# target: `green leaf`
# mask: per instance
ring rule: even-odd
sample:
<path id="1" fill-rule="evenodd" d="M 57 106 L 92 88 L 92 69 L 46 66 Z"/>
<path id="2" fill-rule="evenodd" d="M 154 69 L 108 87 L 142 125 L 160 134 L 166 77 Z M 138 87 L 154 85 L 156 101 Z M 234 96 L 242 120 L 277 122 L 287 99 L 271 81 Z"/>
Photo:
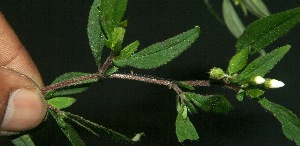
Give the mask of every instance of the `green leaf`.
<path id="1" fill-rule="evenodd" d="M 265 91 L 262 90 L 257 88 L 249 88 L 245 90 L 246 96 L 253 98 L 257 98 L 261 97 L 264 93 Z"/>
<path id="2" fill-rule="evenodd" d="M 280 105 L 279 105 L 267 100 L 268 99 L 262 98 L 264 99 L 259 100 L 259 102 L 264 108 L 272 113 L 280 122 L 281 123 L 283 132 L 288 139 L 295 142 L 298 145 L 300 145 L 300 122 L 296 115 L 294 114 L 289 110 Z"/>
<path id="3" fill-rule="evenodd" d="M 187 107 L 190 113 L 198 113 L 197 110 L 191 102 L 187 101 L 186 100 L 185 104 Z"/>
<path id="4" fill-rule="evenodd" d="M 164 41 L 165 42 L 160 42 L 152 45 L 146 48 L 126 59 L 114 60 L 114 64 L 117 66 L 121 67 L 126 66 L 131 66 L 136 68 L 147 69 L 156 68 L 163 65 L 167 63 L 178 56 L 190 46 L 198 37 L 200 33 L 200 29 L 197 25 L 195 28 L 171 38 Z"/>
<path id="5" fill-rule="evenodd" d="M 127 143 L 135 143 L 133 142 L 140 140 L 136 138 L 134 140 L 129 138 L 117 132 L 110 129 L 109 129 L 97 124 L 85 119 L 77 115 L 72 114 L 67 112 L 64 112 L 65 117 L 64 118 L 73 122 L 84 128 L 93 134 L 99 137 L 101 134 L 107 136 L 108 136 L 117 141 Z"/>
<path id="6" fill-rule="evenodd" d="M 223 0 L 223 4 L 222 8 L 223 12 L 223 16 L 225 23 L 227 27 L 233 35 L 237 38 L 242 35 L 243 32 L 245 28 L 239 17 L 236 12 L 230 1 L 231 0 Z"/>
<path id="7" fill-rule="evenodd" d="M 247 9 L 248 10 L 254 15 L 260 18 L 266 16 L 270 15 L 270 13 L 268 9 L 262 0 L 242 0 L 241 2 Z"/>
<path id="8" fill-rule="evenodd" d="M 297 8 L 290 10 L 276 14 L 270 15 L 262 18 L 254 22 L 248 26 L 244 32 L 239 38 L 237 41 L 236 46 L 237 52 L 238 52 L 246 48 L 250 48 L 250 54 L 253 54 L 257 52 L 270 44 L 277 39 L 285 34 L 294 27 L 300 22 L 300 8 Z"/>
<path id="9" fill-rule="evenodd" d="M 237 100 L 239 101 L 243 101 L 244 95 L 245 95 L 245 91 L 242 89 L 240 89 L 236 95 Z"/>
<path id="10" fill-rule="evenodd" d="M 10 141 L 16 146 L 35 146 L 35 145 L 32 140 L 28 134 L 24 134 L 26 135 L 19 136 L 19 137 L 12 140 Z"/>
<path id="11" fill-rule="evenodd" d="M 104 40 L 105 38 L 101 28 L 100 19 L 100 14 L 97 8 L 100 5 L 101 1 L 101 0 L 94 0 L 90 10 L 88 20 L 87 31 L 89 42 L 90 47 L 95 61 L 97 66 L 99 67 L 100 65 L 100 61 L 104 44 Z"/>
<path id="12" fill-rule="evenodd" d="M 101 25 L 106 35 L 108 40 L 113 40 L 112 37 L 114 30 L 114 28 L 118 26 L 123 17 L 124 13 L 126 9 L 127 4 L 127 0 L 102 0 L 99 6 L 100 16 Z"/>
<path id="13" fill-rule="evenodd" d="M 115 27 L 111 37 L 113 38 L 109 39 L 111 40 L 105 41 L 106 46 L 109 48 L 111 48 L 117 55 L 120 52 L 121 46 L 122 43 L 124 38 L 125 32 L 126 30 L 124 28 L 120 27 Z"/>
<path id="14" fill-rule="evenodd" d="M 199 139 L 199 137 L 196 130 L 193 125 L 190 121 L 188 117 L 183 117 L 183 114 L 184 110 L 182 105 L 176 119 L 176 125 L 175 123 L 176 129 L 176 134 L 179 142 L 182 142 L 189 139 L 190 140 L 195 140 Z"/>
<path id="15" fill-rule="evenodd" d="M 74 103 L 75 103 L 76 99 L 69 97 L 57 97 L 47 100 L 48 103 L 57 108 L 60 109 L 66 108 L 70 106 Z"/>
<path id="16" fill-rule="evenodd" d="M 84 143 L 74 128 L 69 124 L 63 120 L 63 117 L 64 115 L 57 114 L 55 111 L 51 110 L 49 110 L 51 114 L 54 117 L 60 128 L 67 137 L 73 146 L 82 146 L 86 145 Z"/>
<path id="17" fill-rule="evenodd" d="M 243 69 L 246 64 L 248 59 L 249 49 L 244 49 L 232 57 L 229 63 L 229 65 L 227 69 L 229 75 L 232 75 L 236 73 L 242 69 Z"/>
<path id="18" fill-rule="evenodd" d="M 262 56 L 258 58 L 253 61 L 238 75 L 237 79 L 241 81 L 249 78 L 255 76 L 262 76 L 262 77 L 270 71 L 283 57 L 289 50 L 291 46 L 287 45 L 276 49 L 269 53 L 264 56 Z"/>
<path id="19" fill-rule="evenodd" d="M 185 88 L 189 90 L 196 90 L 194 87 L 187 84 L 183 81 L 179 81 L 177 82 L 178 86 Z"/>
<path id="20" fill-rule="evenodd" d="M 222 95 L 211 95 L 205 96 L 189 92 L 184 92 L 184 94 L 188 100 L 190 100 L 197 106 L 201 109 L 206 112 L 214 112 L 218 113 L 225 114 L 232 110 L 233 108 L 232 104 Z"/>
<path id="21" fill-rule="evenodd" d="M 132 43 L 127 46 L 122 50 L 121 51 L 119 56 L 115 57 L 115 60 L 124 59 L 129 58 L 137 49 L 139 45 L 139 43 L 140 42 L 136 41 Z"/>

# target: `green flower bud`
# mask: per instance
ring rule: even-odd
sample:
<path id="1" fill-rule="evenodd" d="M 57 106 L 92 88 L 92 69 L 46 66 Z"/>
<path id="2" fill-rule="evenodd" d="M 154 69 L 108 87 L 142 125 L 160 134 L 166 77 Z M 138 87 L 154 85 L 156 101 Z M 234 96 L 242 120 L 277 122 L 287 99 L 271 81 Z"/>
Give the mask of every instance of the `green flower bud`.
<path id="1" fill-rule="evenodd" d="M 220 79 L 224 78 L 225 76 L 225 75 L 224 71 L 220 68 L 217 68 L 215 67 L 211 69 L 209 73 L 210 74 L 210 78 L 219 80 Z"/>

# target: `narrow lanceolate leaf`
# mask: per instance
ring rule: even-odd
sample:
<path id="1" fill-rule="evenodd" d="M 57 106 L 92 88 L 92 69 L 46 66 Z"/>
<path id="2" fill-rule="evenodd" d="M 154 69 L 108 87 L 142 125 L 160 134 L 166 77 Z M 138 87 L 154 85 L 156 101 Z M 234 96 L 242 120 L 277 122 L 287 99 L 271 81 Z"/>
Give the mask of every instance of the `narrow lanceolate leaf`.
<path id="1" fill-rule="evenodd" d="M 260 18 L 266 16 L 270 15 L 270 13 L 268 9 L 262 0 L 242 0 L 241 2 L 247 9 L 248 10 L 254 15 Z"/>
<path id="2" fill-rule="evenodd" d="M 247 48 L 239 52 L 231 58 L 230 63 L 229 61 L 229 65 L 227 69 L 229 75 L 232 75 L 236 73 L 242 69 L 243 69 L 246 64 L 248 59 L 249 49 Z"/>
<path id="3" fill-rule="evenodd" d="M 244 32 L 237 41 L 236 46 L 237 52 L 238 52 L 246 48 L 250 48 L 250 54 L 253 54 L 257 52 L 270 44 L 277 39 L 285 34 L 294 27 L 300 22 L 300 8 L 294 8 L 296 9 L 289 10 L 281 13 L 270 15 L 266 17 L 264 17 L 254 22 L 248 26 Z"/>
<path id="4" fill-rule="evenodd" d="M 70 106 L 74 103 L 75 103 L 76 99 L 75 98 L 67 97 L 57 97 L 47 100 L 48 103 L 57 108 L 60 109 L 66 108 Z"/>
<path id="5" fill-rule="evenodd" d="M 181 107 L 178 113 L 176 120 L 176 125 L 175 123 L 176 129 L 176 134 L 179 142 L 182 142 L 186 140 L 195 140 L 199 139 L 199 137 L 196 130 L 191 122 L 188 117 L 184 117 L 183 114 L 184 111 L 183 106 L 179 106 Z"/>
<path id="6" fill-rule="evenodd" d="M 134 142 L 139 140 L 136 136 L 134 140 L 123 135 L 117 132 L 92 122 L 81 117 L 70 113 L 64 113 L 66 119 L 71 121 L 75 123 L 84 128 L 93 134 L 97 136 L 99 136 L 103 135 L 108 136 L 115 140 L 119 142 L 130 143 L 134 143 Z"/>
<path id="7" fill-rule="evenodd" d="M 100 5 L 101 1 L 102 0 L 94 0 L 94 1 L 91 7 L 89 14 L 87 29 L 88 38 L 89 40 L 89 44 L 97 66 L 99 67 L 100 65 L 100 61 L 102 52 L 104 45 L 104 40 L 105 38 L 101 28 L 100 19 L 100 15 L 99 11 L 97 7 Z"/>
<path id="8" fill-rule="evenodd" d="M 178 56 L 190 46 L 198 37 L 200 33 L 200 29 L 197 25 L 195 28 L 171 38 L 164 41 L 165 42 L 160 42 L 152 45 L 129 57 L 130 58 L 124 59 L 114 60 L 114 64 L 117 66 L 121 67 L 126 66 L 131 66 L 136 68 L 147 69 L 156 68 L 163 65 L 167 63 Z"/>
<path id="9" fill-rule="evenodd" d="M 262 98 L 264 99 L 259 100 L 259 102 L 264 108 L 272 113 L 280 122 L 281 123 L 283 132 L 288 139 L 295 142 L 298 145 L 300 145 L 300 122 L 296 115 L 294 114 L 289 110 L 285 108 L 284 107 L 267 100 L 268 99 Z"/>
<path id="10" fill-rule="evenodd" d="M 237 38 L 242 35 L 243 32 L 245 28 L 239 17 L 236 12 L 230 0 L 223 0 L 223 9 L 222 7 L 223 12 L 223 16 L 225 23 L 227 27 L 233 35 Z"/>
<path id="11" fill-rule="evenodd" d="M 58 125 L 63 132 L 69 140 L 73 146 L 85 146 L 84 142 L 82 140 L 76 131 L 71 125 L 64 121 L 63 116 L 64 115 L 60 115 L 53 111 L 54 110 L 49 110 L 51 114 L 55 119 L 58 124 Z"/>
<path id="12" fill-rule="evenodd" d="M 105 33 L 108 38 L 106 39 L 110 40 L 112 39 L 112 35 L 115 27 L 119 25 L 123 17 L 124 13 L 126 9 L 127 4 L 127 0 L 102 0 L 99 6 L 100 16 L 101 25 Z"/>
<path id="13" fill-rule="evenodd" d="M 289 50 L 291 46 L 287 45 L 276 49 L 269 53 L 264 56 L 262 56 L 258 58 L 253 61 L 238 75 L 237 79 L 241 81 L 249 78 L 255 76 L 263 76 L 269 72 L 283 57 Z"/>
<path id="14" fill-rule="evenodd" d="M 28 134 L 24 134 L 26 135 L 23 135 L 19 137 L 12 140 L 10 141 L 16 146 L 35 146 L 35 145 Z"/>
<path id="15" fill-rule="evenodd" d="M 218 113 L 225 114 L 232 110 L 233 108 L 232 104 L 222 95 L 214 95 L 204 96 L 202 95 L 189 92 L 184 92 L 184 94 L 188 100 L 192 101 L 196 106 L 206 112 L 214 112 Z"/>

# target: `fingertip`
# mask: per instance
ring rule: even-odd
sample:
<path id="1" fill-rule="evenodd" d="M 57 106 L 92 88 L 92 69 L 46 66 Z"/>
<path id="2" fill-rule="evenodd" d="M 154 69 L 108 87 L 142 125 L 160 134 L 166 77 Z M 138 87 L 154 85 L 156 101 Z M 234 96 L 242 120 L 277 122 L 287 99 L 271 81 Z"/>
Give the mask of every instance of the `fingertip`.
<path id="1" fill-rule="evenodd" d="M 8 101 L 6 112 L 4 116 L 4 118 L 2 122 L 1 129 L 3 131 L 10 131 L 15 132 L 28 130 L 33 128 L 39 125 L 43 120 L 46 114 L 47 110 L 47 106 L 45 100 L 43 99 L 41 94 L 37 91 L 30 89 L 18 89 L 13 92 L 12 92 Z"/>

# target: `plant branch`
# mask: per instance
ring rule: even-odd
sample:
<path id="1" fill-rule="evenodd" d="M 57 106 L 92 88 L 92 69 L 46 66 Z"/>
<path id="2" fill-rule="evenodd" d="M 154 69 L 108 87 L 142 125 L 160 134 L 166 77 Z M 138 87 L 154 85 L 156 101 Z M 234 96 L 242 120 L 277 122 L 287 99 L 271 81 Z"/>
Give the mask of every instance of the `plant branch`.
<path id="1" fill-rule="evenodd" d="M 160 85 L 166 86 L 173 89 L 181 99 L 181 103 L 185 101 L 185 97 L 182 90 L 181 89 L 178 85 L 176 81 L 171 81 L 162 79 L 158 79 L 151 77 L 146 77 L 137 75 L 129 74 L 113 74 L 107 77 L 109 78 L 113 78 L 129 80 L 141 81 L 142 82 Z M 222 86 L 229 89 L 236 91 L 237 91 L 241 88 L 240 87 L 233 85 L 224 81 L 220 81 L 202 80 L 193 80 L 189 81 L 182 81 L 188 85 L 193 86 L 210 87 L 208 86 L 217 85 Z"/>
<path id="2" fill-rule="evenodd" d="M 112 61 L 114 57 L 114 55 L 112 51 L 109 56 L 106 60 L 102 66 L 99 70 L 99 77 L 102 77 L 107 69 L 109 68 L 112 63 Z"/>
<path id="3" fill-rule="evenodd" d="M 52 84 L 41 89 L 41 91 L 43 95 L 50 91 L 57 90 L 55 89 L 60 89 L 66 87 L 70 87 L 68 86 L 75 85 L 77 83 L 85 81 L 94 79 L 98 79 L 103 78 L 105 71 L 109 68 L 112 63 L 113 57 L 114 59 L 114 54 L 111 52 L 109 57 L 106 60 L 102 66 L 99 70 L 99 72 L 76 78 L 75 78 L 68 80 L 53 84 Z"/>
<path id="4" fill-rule="evenodd" d="M 93 73 L 95 74 L 90 74 L 88 75 L 75 78 L 68 80 L 53 84 L 47 86 L 41 89 L 41 91 L 43 95 L 48 92 L 51 91 L 62 88 L 67 87 L 72 85 L 76 85 L 74 84 L 88 80 L 95 79 L 99 79 L 100 77 L 98 73 Z"/>

